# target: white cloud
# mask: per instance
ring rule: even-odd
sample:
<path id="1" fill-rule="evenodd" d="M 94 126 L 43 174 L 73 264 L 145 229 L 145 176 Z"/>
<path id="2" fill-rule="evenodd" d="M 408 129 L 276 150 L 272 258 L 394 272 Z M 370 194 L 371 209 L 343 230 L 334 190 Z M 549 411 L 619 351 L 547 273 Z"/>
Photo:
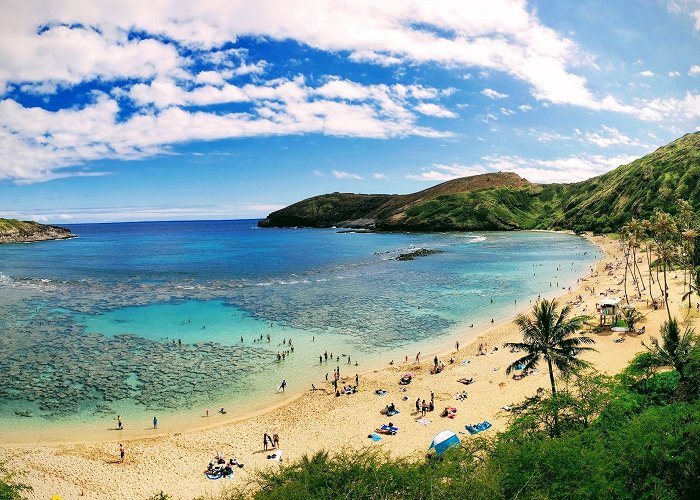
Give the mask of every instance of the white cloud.
<path id="1" fill-rule="evenodd" d="M 30 3 L 18 4 L 1 20 L 0 63 L 0 80 L 25 82 L 51 80 L 73 83 L 96 78 L 113 79 L 120 76 L 142 80 L 187 71 L 188 64 L 169 40 L 195 52 L 215 49 L 244 35 L 276 40 L 293 40 L 317 49 L 335 53 L 347 52 L 351 60 L 387 65 L 435 63 L 451 67 L 477 68 L 506 73 L 531 85 L 536 98 L 554 102 L 590 106 L 598 101 L 586 88 L 586 80 L 568 69 L 590 59 L 570 40 L 542 24 L 535 11 L 522 0 L 493 0 L 487 3 L 452 1 L 438 3 L 411 1 L 377 3 L 371 0 L 358 0 L 350 3 L 322 0 L 296 3 L 292 11 L 280 0 L 259 0 L 253 10 L 247 1 L 181 3 L 175 0 L 156 2 L 123 1 L 116 5 L 106 2 L 95 2 L 89 5 L 77 4 L 68 0 L 56 0 L 37 7 Z M 239 66 L 238 72 L 260 72 L 264 67 L 247 63 Z M 228 49 L 220 59 L 225 61 L 231 50 L 239 57 L 242 49 Z M 146 40 L 128 36 L 133 31 L 146 35 Z"/>
<path id="2" fill-rule="evenodd" d="M 668 71 L 668 76 L 672 78 L 674 78 L 680 76 L 680 72 L 676 71 L 670 71 L 669 73 Z"/>
<path id="3" fill-rule="evenodd" d="M 422 169 L 422 173 L 406 175 L 406 178 L 414 180 L 427 181 L 445 181 L 461 177 L 470 176 L 486 173 L 487 171 L 482 165 L 465 165 L 454 163 L 452 164 L 435 164 L 430 167 Z"/>
<path id="4" fill-rule="evenodd" d="M 455 118 L 459 115 L 439 105 L 432 103 L 421 103 L 414 107 L 415 110 L 424 115 L 437 117 L 442 118 Z"/>
<path id="5" fill-rule="evenodd" d="M 407 175 L 407 179 L 427 181 L 445 181 L 461 177 L 499 171 L 506 172 L 514 172 L 531 182 L 538 183 L 556 183 L 581 181 L 607 172 L 621 165 L 629 163 L 638 157 L 627 155 L 621 155 L 609 157 L 598 155 L 585 155 L 565 157 L 548 160 L 529 158 L 513 155 L 489 155 L 482 158 L 483 162 L 471 165 L 451 164 L 447 165 L 437 164 L 423 169 L 420 173 Z"/>
<path id="6" fill-rule="evenodd" d="M 518 110 L 519 108 L 522 112 L 526 112 L 532 110 L 532 106 L 526 104 L 518 106 Z"/>
<path id="7" fill-rule="evenodd" d="M 377 172 L 375 173 L 373 173 L 372 176 L 374 179 L 383 180 L 388 180 L 388 176 L 386 174 Z"/>
<path id="8" fill-rule="evenodd" d="M 359 180 L 363 180 L 364 178 L 358 174 L 344 171 L 339 171 L 334 169 L 333 171 L 332 169 L 332 174 L 338 179 L 346 179 Z"/>
<path id="9" fill-rule="evenodd" d="M 632 113 L 644 120 L 655 121 L 668 120 L 676 122 L 683 121 L 693 121 L 700 117 L 700 94 L 692 94 L 688 91 L 682 99 L 673 97 L 663 98 L 657 98 L 649 100 L 636 100 Z"/>
<path id="10" fill-rule="evenodd" d="M 25 93 L 48 94 L 83 83 L 96 81 L 113 86 L 108 95 L 95 94 L 94 101 L 78 105 L 73 102 L 58 111 L 26 107 L 11 99 L 0 100 L 0 145 L 7 159 L 0 166 L 0 178 L 27 182 L 77 174 L 76 166 L 106 158 L 131 159 L 167 152 L 172 145 L 191 141 L 288 134 L 320 133 L 333 136 L 379 138 L 411 136 L 444 137 L 451 134 L 418 125 L 417 113 L 454 118 L 456 114 L 435 101 L 455 91 L 414 85 L 366 85 L 321 75 L 322 86 L 312 86 L 302 77 L 262 80 L 270 65 L 265 60 L 251 61 L 248 50 L 229 46 L 243 36 L 261 40 L 292 41 L 356 61 L 387 65 L 415 65 L 430 63 L 482 75 L 502 72 L 526 84 L 541 105 L 566 104 L 630 114 L 645 120 L 693 120 L 700 115 L 700 96 L 688 92 L 684 98 L 667 97 L 623 103 L 611 95 L 597 95 L 590 91 L 586 80 L 571 68 L 595 64 L 573 41 L 545 25 L 525 0 L 493 0 L 489 2 L 448 1 L 436 3 L 413 0 L 383 2 L 316 0 L 295 3 L 293 10 L 280 0 L 259 0 L 253 9 L 247 0 L 184 2 L 173 0 L 76 3 L 70 0 L 55 0 L 38 6 L 32 2 L 15 2 L 0 19 L 0 95 L 11 87 Z M 236 113 L 200 108 L 223 103 L 239 105 Z M 486 88 L 481 94 L 495 100 L 508 95 Z M 481 118 L 491 123 L 497 119 L 491 114 Z M 696 13 L 681 1 L 683 12 Z"/>
<path id="11" fill-rule="evenodd" d="M 536 141 L 541 142 L 564 141 L 573 139 L 573 137 L 556 132 L 550 131 L 538 131 L 534 129 L 529 129 L 528 131 L 530 135 L 535 137 Z"/>
<path id="12" fill-rule="evenodd" d="M 33 182 L 77 174 L 69 167 L 104 158 L 137 159 L 167 152 L 170 146 L 190 141 L 202 141 L 243 137 L 316 133 L 340 137 L 388 138 L 415 135 L 430 137 L 446 137 L 451 134 L 416 125 L 417 117 L 411 110 L 418 97 L 443 95 L 440 90 L 419 86 L 365 86 L 347 81 L 331 81 L 318 88 L 307 86 L 303 76 L 288 80 L 279 79 L 258 85 L 249 84 L 238 86 L 228 83 L 218 86 L 207 84 L 184 88 L 164 76 L 148 84 L 135 84 L 127 95 L 143 109 L 124 120 L 117 119 L 121 108 L 116 99 L 100 93 L 95 102 L 84 107 L 51 111 L 40 108 L 28 108 L 10 99 L 0 100 L 0 147 L 9 156 L 0 165 L 0 179 L 13 179 L 19 182 Z M 219 113 L 187 110 L 179 107 L 232 102 L 242 103 L 249 108 L 241 112 Z M 200 74 L 204 80 L 213 81 L 211 75 Z"/>
<path id="13" fill-rule="evenodd" d="M 492 99 L 500 99 L 507 98 L 509 94 L 501 93 L 489 88 L 486 88 L 481 91 L 481 94 Z"/>
<path id="14" fill-rule="evenodd" d="M 645 70 L 641 72 L 640 71 L 639 75 L 645 77 L 652 77 L 656 75 L 651 71 L 649 70 Z"/>
<path id="15" fill-rule="evenodd" d="M 318 177 L 323 177 L 325 175 L 324 172 L 323 172 L 319 170 L 315 170 L 314 169 L 313 174 Z"/>
<path id="16" fill-rule="evenodd" d="M 668 0 L 667 5 L 669 11 L 675 14 L 684 14 L 689 16 L 694 22 L 694 26 L 696 30 L 700 31 L 700 0 Z"/>
<path id="17" fill-rule="evenodd" d="M 597 146 L 604 148 L 612 146 L 629 146 L 650 148 L 652 146 L 648 146 L 635 139 L 632 139 L 613 127 L 610 127 L 603 125 L 600 131 L 585 134 L 585 140 Z"/>
<path id="18" fill-rule="evenodd" d="M 700 66 L 698 65 L 692 65 L 689 70 L 688 73 L 688 75 L 693 76 L 700 74 Z"/>
<path id="19" fill-rule="evenodd" d="M 627 164 L 638 157 L 627 155 L 608 157 L 600 155 L 584 155 L 559 158 L 551 160 L 534 159 L 517 156 L 490 155 L 483 158 L 488 169 L 513 172 L 534 183 L 551 183 L 578 182 L 602 174 L 615 168 L 620 165 Z"/>

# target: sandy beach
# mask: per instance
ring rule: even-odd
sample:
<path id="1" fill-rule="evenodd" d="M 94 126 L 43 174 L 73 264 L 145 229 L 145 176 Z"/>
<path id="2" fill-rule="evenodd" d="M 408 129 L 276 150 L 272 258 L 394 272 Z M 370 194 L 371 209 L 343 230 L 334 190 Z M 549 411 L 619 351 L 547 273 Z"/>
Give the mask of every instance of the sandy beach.
<path id="1" fill-rule="evenodd" d="M 446 428 L 458 433 L 463 440 L 470 439 L 463 426 L 488 419 L 494 426 L 485 435 L 497 432 L 507 425 L 509 413 L 500 409 L 550 386 L 545 365 L 536 373 L 517 381 L 506 375 L 505 368 L 519 356 L 502 347 L 503 343 L 522 340 L 517 328 L 511 321 L 497 322 L 495 326 L 477 335 L 469 328 L 450 342 L 460 341 L 460 351 L 421 353 L 421 363 L 414 363 L 416 352 L 407 352 L 408 362 L 399 360 L 392 366 L 359 375 L 359 393 L 335 397 L 330 385 L 321 380 L 315 385 L 322 390 L 309 391 L 274 408 L 233 422 L 224 423 L 218 414 L 208 418 L 208 428 L 184 432 L 169 431 L 166 421 L 161 423 L 158 437 L 129 440 L 128 435 L 101 442 L 79 442 L 56 445 L 0 445 L 0 456 L 9 470 L 20 474 L 18 480 L 34 487 L 29 498 L 49 498 L 56 493 L 66 499 L 146 498 L 161 491 L 182 499 L 219 495 L 226 487 L 248 485 L 257 469 L 280 466 L 278 462 L 266 458 L 272 451 L 263 450 L 262 433 L 279 434 L 283 460 L 290 461 L 322 449 L 331 451 L 346 448 L 378 447 L 400 456 L 423 456 L 435 434 Z M 647 327 L 644 334 L 606 332 L 592 335 L 597 351 L 585 356 L 600 372 L 616 374 L 643 348 L 642 342 L 658 332 L 659 327 L 667 317 L 665 309 L 652 310 L 647 292 L 633 302 L 634 288 L 628 278 L 630 300 L 647 318 L 638 325 Z M 602 293 L 623 298 L 624 258 L 617 242 L 607 237 L 594 236 L 590 239 L 605 251 L 607 258 L 598 262 L 592 275 L 580 280 L 578 287 L 561 291 L 560 304 L 582 300 L 573 306 L 573 315 L 595 315 L 595 305 Z M 219 450 L 228 458 L 235 457 L 246 466 L 235 470 L 235 480 L 207 480 L 201 472 Z M 684 274 L 672 272 L 669 276 L 670 309 L 679 320 L 686 317 L 687 305 L 680 303 Z M 435 397 L 435 411 L 428 413 L 426 425 L 416 423 L 415 399 L 430 400 L 431 390 Z M 390 421 L 401 430 L 394 436 L 383 436 L 376 443 L 367 437 L 375 428 Z M 380 414 L 380 409 L 393 402 L 401 413 L 389 418 Z M 447 368 L 436 376 L 429 373 L 436 354 Z M 457 407 L 456 419 L 441 418 L 440 413 L 445 406 Z M 407 370 L 416 375 L 410 385 L 400 386 L 397 381 Z M 119 442 L 125 447 L 125 462 L 119 463 Z M 467 400 L 455 400 L 455 393 L 468 391 Z M 474 383 L 466 386 L 456 381 L 464 377 L 474 379 Z M 375 389 L 387 390 L 384 396 L 375 395 Z M 481 344 L 488 354 L 476 355 Z M 354 384 L 354 371 L 346 382 Z M 697 314 L 688 319 L 696 326 Z M 646 261 L 638 265 L 646 273 Z M 659 296 L 658 286 L 654 285 L 654 295 Z"/>

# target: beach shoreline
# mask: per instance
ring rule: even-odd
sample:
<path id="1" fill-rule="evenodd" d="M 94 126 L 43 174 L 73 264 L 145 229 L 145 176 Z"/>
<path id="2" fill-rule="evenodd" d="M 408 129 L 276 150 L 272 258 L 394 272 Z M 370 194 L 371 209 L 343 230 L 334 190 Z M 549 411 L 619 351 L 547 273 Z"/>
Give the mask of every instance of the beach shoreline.
<path id="1" fill-rule="evenodd" d="M 319 366 L 314 357 L 313 349 L 329 350 L 322 339 L 316 338 L 316 345 L 296 338 L 300 333 L 293 332 L 295 339 L 302 342 L 301 346 L 295 342 L 297 353 L 293 356 L 302 362 L 313 366 L 316 374 L 305 373 L 300 379 L 290 381 L 285 394 L 273 391 L 278 385 L 264 386 L 252 396 L 253 392 L 228 396 L 222 390 L 221 398 L 213 402 L 194 404 L 171 411 L 153 410 L 161 422 L 158 430 L 148 429 L 148 422 L 153 416 L 148 409 L 134 408 L 122 402 L 110 405 L 116 410 L 112 415 L 106 412 L 70 415 L 66 418 L 47 422 L 45 427 L 41 418 L 16 417 L 0 430 L 0 440 L 7 445 L 67 445 L 79 443 L 111 441 L 117 426 L 115 418 L 118 412 L 124 418 L 124 430 L 118 434 L 121 438 L 129 440 L 162 436 L 178 432 L 198 431 L 242 421 L 276 409 L 281 405 L 287 404 L 306 393 L 313 382 L 318 387 L 324 386 L 323 372 L 330 372 L 335 362 L 330 360 Z M 508 302 L 493 296 L 498 312 L 494 313 L 495 323 L 488 324 L 492 314 L 453 316 L 457 323 L 438 334 L 429 334 L 420 341 L 410 341 L 409 345 L 371 354 L 338 349 L 338 352 L 348 352 L 359 366 L 345 364 L 346 358 L 340 359 L 341 371 L 345 374 L 364 376 L 384 368 L 391 359 L 400 365 L 406 354 L 412 359 L 417 351 L 423 351 L 424 356 L 440 356 L 449 351 L 457 339 L 464 345 L 489 330 L 511 322 L 519 313 L 529 309 L 528 300 L 533 303 L 539 291 L 521 290 L 524 295 L 518 296 L 516 306 Z M 594 265 L 597 252 L 586 244 L 577 255 L 585 255 L 584 250 L 590 255 L 576 272 L 557 273 L 566 285 L 575 285 L 578 276 L 588 272 L 590 266 Z M 490 292 L 487 285 L 482 295 L 468 297 L 468 301 L 484 301 L 487 308 Z M 540 288 L 543 297 L 549 297 L 564 291 L 555 287 L 547 289 Z M 563 268 L 569 266 L 565 256 L 558 256 L 557 260 L 550 260 Z M 193 311 L 179 312 L 163 311 L 167 314 L 183 314 L 186 319 Z M 110 323 L 122 319 L 118 317 L 102 321 L 109 327 Z M 103 324 L 90 328 L 89 332 L 103 332 L 98 328 Z M 195 322 L 212 320 L 193 317 Z M 226 414 L 222 415 L 216 410 L 226 408 Z M 537 269 L 539 276 L 552 276 L 547 273 L 542 273 Z M 205 408 L 211 408 L 205 419 Z M 571 237 L 571 232 L 560 232 Z M 215 299 L 224 305 L 224 299 Z M 285 349 L 280 343 L 276 349 Z M 269 355 L 274 357 L 274 347 Z M 538 231 L 556 234 L 554 231 Z M 474 328 L 468 328 L 471 321 Z M 554 273 L 554 264 L 550 272 Z"/>
<path id="2" fill-rule="evenodd" d="M 1 445 L 0 459 L 6 460 L 9 469 L 31 471 L 23 480 L 35 488 L 32 497 L 42 498 L 59 492 L 64 498 L 102 498 L 151 495 L 161 490 L 181 498 L 218 494 L 228 483 L 206 480 L 201 472 L 217 450 L 236 457 L 247 465 L 237 473 L 234 485 L 249 484 L 256 470 L 279 465 L 267 458 L 260 442 L 263 432 L 280 434 L 285 459 L 292 460 L 316 451 L 378 446 L 396 456 L 423 456 L 433 435 L 445 428 L 464 433 L 464 424 L 489 419 L 494 425 L 493 432 L 505 428 L 509 414 L 499 408 L 522 400 L 540 387 L 549 387 L 545 368 L 517 382 L 505 375 L 505 367 L 517 356 L 499 348 L 505 342 L 518 340 L 519 334 L 510 317 L 484 330 L 476 332 L 465 342 L 461 337 L 459 353 L 442 343 L 421 355 L 422 363 L 402 362 L 360 374 L 360 393 L 335 398 L 327 386 L 318 391 L 307 391 L 253 414 L 184 431 L 169 430 L 158 436 L 124 440 L 127 452 L 125 464 L 114 464 L 118 438 L 107 441 Z M 619 269 L 611 276 L 604 272 L 606 264 L 614 265 L 619 253 L 618 243 L 606 236 L 587 236 L 606 256 L 595 264 L 593 272 L 579 279 L 578 285 L 558 295 L 560 307 L 580 294 L 585 299 L 574 308 L 573 315 L 594 311 L 595 301 L 599 296 L 586 290 L 590 285 L 600 292 L 618 286 Z M 640 335 L 606 332 L 595 336 L 597 351 L 586 357 L 604 373 L 618 373 L 642 347 Z M 387 436 L 378 444 L 366 439 L 369 432 L 388 419 L 378 411 L 388 403 L 395 403 L 402 413 L 391 418 L 401 430 L 398 436 Z M 413 407 L 416 398 L 427 399 L 431 391 L 435 394 L 436 410 L 427 417 L 433 422 L 424 426 L 415 422 Z M 656 332 L 666 315 L 664 310 L 654 311 L 639 302 L 639 309 L 647 315 L 647 332 Z M 427 375 L 435 355 L 448 364 L 448 356 L 455 359 L 441 374 Z M 416 376 L 404 393 L 400 391 L 398 380 L 404 371 L 412 371 Z M 443 406 L 458 407 L 457 419 L 451 420 L 439 418 Z M 454 381 L 459 377 L 473 377 L 476 382 L 468 387 Z M 456 401 L 452 395 L 466 389 L 470 395 L 466 401 Z M 671 297 L 680 296 L 674 289 L 681 285 L 671 276 Z M 485 344 L 488 355 L 476 356 L 477 344 Z M 374 394 L 376 388 L 384 388 L 388 394 L 382 397 Z M 612 343 L 613 338 L 626 338 L 624 343 Z M 531 308 L 522 303 L 523 311 Z"/>

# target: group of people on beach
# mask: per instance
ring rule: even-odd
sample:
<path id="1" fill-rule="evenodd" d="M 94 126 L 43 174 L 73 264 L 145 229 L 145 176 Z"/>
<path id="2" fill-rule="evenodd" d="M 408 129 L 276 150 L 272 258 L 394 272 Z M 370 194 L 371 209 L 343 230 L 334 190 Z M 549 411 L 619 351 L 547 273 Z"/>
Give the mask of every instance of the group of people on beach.
<path id="1" fill-rule="evenodd" d="M 263 436 L 263 450 L 266 451 L 268 450 L 268 445 L 273 448 L 279 449 L 279 434 L 275 433 L 271 435 L 265 432 Z"/>
<path id="2" fill-rule="evenodd" d="M 417 413 L 419 413 L 424 417 L 428 411 L 433 412 L 435 407 L 434 404 L 434 393 L 432 390 L 430 394 L 430 400 L 428 404 L 424 398 L 422 402 L 420 397 L 416 399 L 415 407 Z"/>

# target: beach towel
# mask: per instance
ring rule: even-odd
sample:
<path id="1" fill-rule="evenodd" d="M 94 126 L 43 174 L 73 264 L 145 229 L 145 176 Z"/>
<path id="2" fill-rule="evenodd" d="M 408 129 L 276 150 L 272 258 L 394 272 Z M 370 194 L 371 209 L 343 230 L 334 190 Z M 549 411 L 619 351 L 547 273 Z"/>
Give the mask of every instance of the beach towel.
<path id="1" fill-rule="evenodd" d="M 369 438 L 376 442 L 381 441 L 381 436 L 375 433 L 373 433 L 369 435 Z"/>
<path id="2" fill-rule="evenodd" d="M 464 360 L 461 362 L 461 366 L 465 366 L 469 364 L 470 362 L 470 360 Z"/>
<path id="3" fill-rule="evenodd" d="M 386 391 L 385 390 L 377 389 L 376 391 L 375 389 L 375 394 L 379 396 L 383 396 L 386 395 Z"/>
<path id="4" fill-rule="evenodd" d="M 387 412 L 387 416 L 391 416 L 401 413 L 397 410 L 392 410 L 394 411 Z"/>
<path id="5" fill-rule="evenodd" d="M 480 431 L 474 427 L 470 425 L 466 425 L 465 427 L 469 434 L 473 435 L 478 433 Z"/>
<path id="6" fill-rule="evenodd" d="M 284 453 L 280 450 L 277 450 L 276 452 L 272 454 L 267 456 L 267 459 L 276 461 L 281 462 L 282 460 L 282 453 Z"/>
<path id="7" fill-rule="evenodd" d="M 431 423 L 432 422 L 428 419 L 424 417 L 422 417 L 418 419 L 417 418 L 416 422 L 422 425 L 427 425 Z"/>

